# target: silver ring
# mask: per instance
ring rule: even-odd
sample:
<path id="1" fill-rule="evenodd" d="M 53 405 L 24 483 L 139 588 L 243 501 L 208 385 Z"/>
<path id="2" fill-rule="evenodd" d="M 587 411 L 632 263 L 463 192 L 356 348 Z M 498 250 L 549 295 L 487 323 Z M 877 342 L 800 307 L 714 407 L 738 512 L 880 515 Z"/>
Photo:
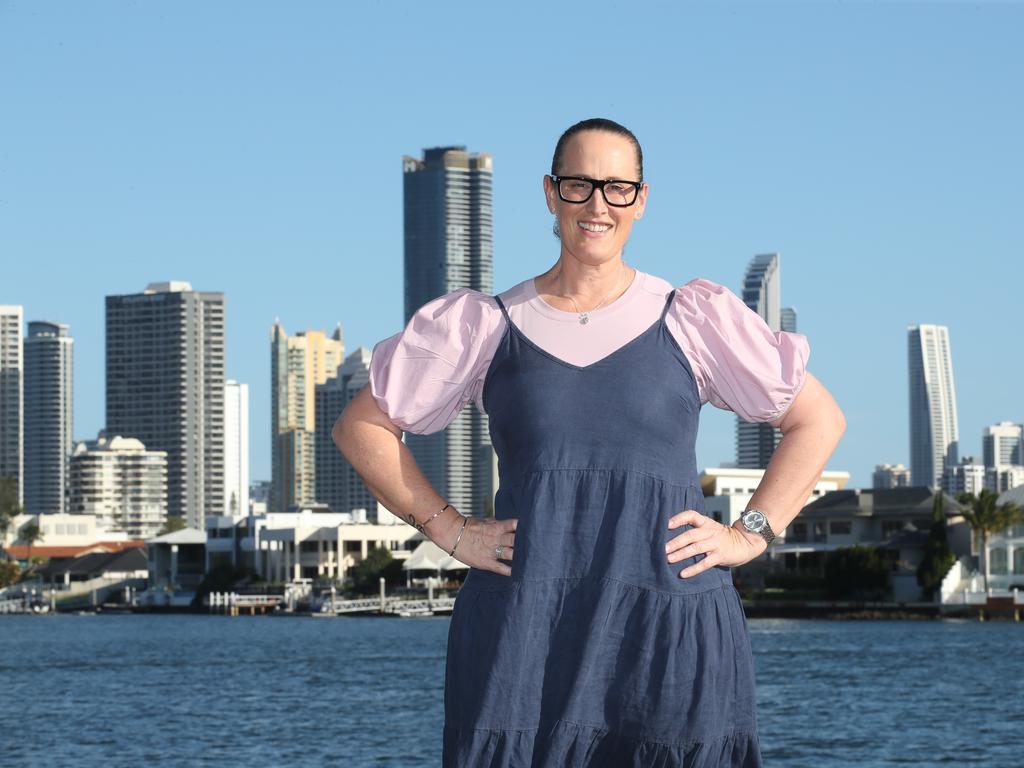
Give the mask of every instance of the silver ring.
<path id="1" fill-rule="evenodd" d="M 501 559 L 503 549 L 503 545 L 498 544 L 495 548 L 495 555 L 496 559 Z"/>

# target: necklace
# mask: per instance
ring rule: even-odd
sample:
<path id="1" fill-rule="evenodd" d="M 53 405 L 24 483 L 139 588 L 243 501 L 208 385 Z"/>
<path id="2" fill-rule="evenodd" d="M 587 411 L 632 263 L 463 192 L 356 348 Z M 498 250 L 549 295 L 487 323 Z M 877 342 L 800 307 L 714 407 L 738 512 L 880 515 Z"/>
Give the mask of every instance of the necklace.
<path id="1" fill-rule="evenodd" d="M 594 311 L 603 305 L 615 292 L 621 282 L 621 277 L 626 271 L 626 267 L 625 262 L 622 262 L 622 271 L 612 291 L 596 306 L 586 312 L 581 312 L 578 307 L 574 299 L 570 296 L 565 297 L 572 301 L 575 309 L 579 316 L 579 321 L 582 326 L 589 322 L 589 312 Z"/>

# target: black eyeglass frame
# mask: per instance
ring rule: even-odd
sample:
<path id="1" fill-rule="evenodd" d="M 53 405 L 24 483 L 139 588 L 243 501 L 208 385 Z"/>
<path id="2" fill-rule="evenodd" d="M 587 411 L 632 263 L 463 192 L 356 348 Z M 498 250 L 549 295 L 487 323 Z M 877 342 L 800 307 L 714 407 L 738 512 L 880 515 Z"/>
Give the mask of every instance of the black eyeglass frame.
<path id="1" fill-rule="evenodd" d="M 599 180 L 581 176 L 568 176 L 548 175 L 555 186 L 560 199 L 564 202 L 575 204 L 584 204 L 590 200 L 595 190 L 599 188 L 607 204 L 614 207 L 629 207 L 635 204 L 639 198 L 639 194 L 644 182 L 620 179 L 613 179 Z M 564 180 L 584 181 L 591 184 L 590 194 L 584 200 L 569 200 L 564 197 L 559 183 Z M 604 187 L 611 183 L 632 185 L 635 189 L 634 199 L 628 203 L 614 203 L 608 200 Z"/>

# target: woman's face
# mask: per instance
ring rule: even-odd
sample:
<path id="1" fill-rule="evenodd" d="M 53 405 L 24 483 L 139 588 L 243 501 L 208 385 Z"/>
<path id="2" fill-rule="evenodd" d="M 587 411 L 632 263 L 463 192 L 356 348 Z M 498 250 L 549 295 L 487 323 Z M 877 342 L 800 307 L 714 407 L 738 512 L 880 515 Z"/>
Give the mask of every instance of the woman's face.
<path id="1" fill-rule="evenodd" d="M 626 208 L 608 205 L 601 191 L 595 188 L 589 200 L 584 203 L 573 203 L 560 200 L 556 185 L 545 175 L 544 186 L 549 210 L 557 216 L 563 251 L 585 263 L 593 265 L 601 264 L 619 257 L 629 236 L 633 222 L 643 215 L 648 190 L 646 182 L 641 188 L 635 202 Z M 557 173 L 562 176 L 582 176 L 599 180 L 613 179 L 637 180 L 637 157 L 633 146 L 628 138 L 607 131 L 591 130 L 578 133 L 567 142 Z"/>

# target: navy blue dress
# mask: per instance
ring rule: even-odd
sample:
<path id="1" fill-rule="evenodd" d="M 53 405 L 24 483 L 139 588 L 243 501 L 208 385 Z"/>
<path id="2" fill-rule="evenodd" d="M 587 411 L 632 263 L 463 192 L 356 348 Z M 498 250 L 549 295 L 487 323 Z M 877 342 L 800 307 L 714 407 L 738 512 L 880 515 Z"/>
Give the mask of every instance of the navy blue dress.
<path id="1" fill-rule="evenodd" d="M 668 518 L 685 509 L 704 510 L 694 452 L 701 401 L 690 365 L 664 322 L 675 291 L 671 292 L 659 319 L 640 335 L 592 365 L 574 366 L 539 348 L 515 327 L 497 296 L 507 326 L 485 377 L 483 400 L 498 461 L 500 485 L 495 500 L 496 519 L 518 518 L 511 577 L 472 567 L 456 599 L 448 637 L 444 704 L 443 765 L 450 768 L 559 768 L 570 766 L 621 768 L 754 768 L 762 765 L 757 732 L 754 666 L 745 616 L 728 567 L 717 566 L 683 580 L 677 574 L 705 555 L 668 564 L 664 544 L 690 526 L 668 530 Z"/>

